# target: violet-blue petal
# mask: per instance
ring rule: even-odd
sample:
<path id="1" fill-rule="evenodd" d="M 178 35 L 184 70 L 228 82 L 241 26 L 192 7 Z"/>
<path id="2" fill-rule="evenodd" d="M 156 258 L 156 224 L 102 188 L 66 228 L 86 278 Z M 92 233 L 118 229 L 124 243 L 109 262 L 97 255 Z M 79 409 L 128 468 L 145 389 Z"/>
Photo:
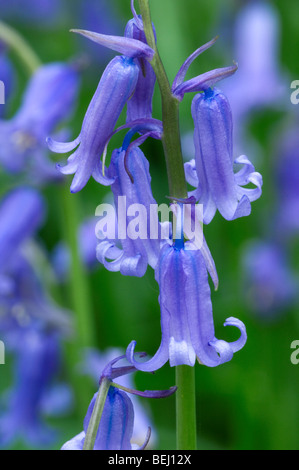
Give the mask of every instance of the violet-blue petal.
<path id="1" fill-rule="evenodd" d="M 190 66 L 195 59 L 201 54 L 213 45 L 214 45 L 216 41 L 219 38 L 215 37 L 210 41 L 199 48 L 188 57 L 181 67 L 174 80 L 172 86 L 172 93 L 176 90 L 178 86 L 182 84 L 185 78 L 187 72 Z"/>
<path id="2" fill-rule="evenodd" d="M 98 44 L 113 50 L 129 58 L 143 57 L 148 60 L 152 60 L 155 52 L 146 44 L 139 40 L 127 37 L 106 35 L 94 32 L 77 29 L 74 29 L 70 31 L 80 34 Z"/>
<path id="3" fill-rule="evenodd" d="M 110 387 L 108 393 L 95 442 L 94 450 L 130 450 L 132 449 L 130 441 L 133 433 L 134 413 L 132 402 L 126 393 L 113 387 Z M 89 406 L 84 422 L 84 431 L 86 433 L 96 399 L 97 394 L 96 392 Z"/>
<path id="4" fill-rule="evenodd" d="M 243 322 L 232 317 L 226 320 L 225 325 L 230 325 L 238 327 L 242 335 L 237 341 L 230 343 L 223 340 L 218 340 L 215 336 L 211 298 L 207 269 L 200 250 L 191 249 L 187 241 L 183 249 L 178 249 L 174 246 L 165 245 L 162 249 L 158 267 L 156 271 L 156 278 L 159 284 L 160 290 L 159 300 L 161 309 L 161 320 L 162 338 L 161 345 L 158 351 L 149 361 L 142 363 L 134 358 L 135 341 L 131 343 L 127 350 L 127 357 L 137 369 L 145 371 L 155 370 L 156 367 L 160 368 L 168 359 L 171 367 L 184 364 L 193 366 L 197 357 L 199 362 L 209 367 L 214 367 L 230 360 L 235 352 L 242 348 L 246 341 L 246 330 Z"/>
<path id="5" fill-rule="evenodd" d="M 159 233 L 156 238 L 150 237 L 151 215 L 150 206 L 156 204 L 151 188 L 151 179 L 149 171 L 149 164 L 143 153 L 137 146 L 128 152 L 127 161 L 128 170 L 134 181 L 132 182 L 126 170 L 125 163 L 126 151 L 121 149 L 114 150 L 112 154 L 111 161 L 108 171 L 108 177 L 114 181 L 111 187 L 113 193 L 116 212 L 118 219 L 123 209 L 120 205 L 125 199 L 126 208 L 133 207 L 133 204 L 138 204 L 137 213 L 140 208 L 145 209 L 136 216 L 136 212 L 131 214 L 126 211 L 124 222 L 126 226 L 121 228 L 127 232 L 123 235 L 117 232 L 115 241 L 103 240 L 98 244 L 97 251 L 98 260 L 103 263 L 108 270 L 115 271 L 119 270 L 124 275 L 134 275 L 140 277 L 144 275 L 148 265 L 154 268 L 157 263 L 160 246 Z M 138 218 L 139 234 L 135 226 L 131 224 Z M 156 214 L 157 230 L 159 231 L 159 227 L 158 214 Z M 132 233 L 129 233 L 131 228 Z"/>
<path id="6" fill-rule="evenodd" d="M 254 167 L 246 157 L 242 156 L 233 161 L 232 135 L 232 120 L 231 111 L 227 98 L 217 89 L 212 90 L 208 89 L 205 93 L 196 95 L 192 103 L 192 114 L 195 126 L 194 134 L 195 158 L 193 162 L 186 164 L 186 173 L 187 181 L 193 184 L 198 181 L 196 190 L 192 192 L 198 201 L 203 204 L 204 216 L 204 223 L 208 224 L 214 216 L 217 209 L 225 219 L 230 220 L 249 215 L 251 211 L 251 202 L 261 196 L 262 179 L 261 175 L 254 171 Z M 244 166 L 238 173 L 234 174 L 234 163 Z M 243 186 L 252 183 L 256 186 L 255 190 Z"/>
<path id="7" fill-rule="evenodd" d="M 196 92 L 205 91 L 212 87 L 219 81 L 225 78 L 229 77 L 235 73 L 238 67 L 237 65 L 227 67 L 215 69 L 211 71 L 202 74 L 196 77 L 182 83 L 176 87 L 173 91 L 173 96 L 181 102 L 186 92 Z"/>
<path id="8" fill-rule="evenodd" d="M 124 107 L 134 90 L 137 82 L 139 71 L 138 67 L 133 60 L 122 56 L 116 56 L 108 65 L 105 70 L 95 93 L 87 110 L 79 137 L 70 145 L 69 149 L 73 149 L 75 144 L 80 141 L 79 146 L 75 151 L 68 159 L 67 165 L 58 167 L 63 174 L 75 174 L 71 187 L 71 192 L 76 192 L 81 190 L 86 184 L 91 176 L 93 175 L 98 182 L 105 185 L 111 184 L 112 180 L 103 176 L 100 159 L 107 142 Z M 58 150 L 60 146 L 51 142 L 51 147 Z M 61 146 L 61 150 L 68 148 Z"/>

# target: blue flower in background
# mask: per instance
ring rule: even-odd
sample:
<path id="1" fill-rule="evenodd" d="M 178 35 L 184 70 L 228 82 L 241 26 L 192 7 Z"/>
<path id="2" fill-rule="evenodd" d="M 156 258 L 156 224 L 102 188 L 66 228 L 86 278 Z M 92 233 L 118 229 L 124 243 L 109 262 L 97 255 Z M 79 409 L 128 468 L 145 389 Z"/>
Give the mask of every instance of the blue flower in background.
<path id="1" fill-rule="evenodd" d="M 276 160 L 274 170 L 274 175 L 275 189 L 277 190 L 276 213 L 274 217 L 274 223 L 273 230 L 280 239 L 289 240 L 293 237 L 298 235 L 299 231 L 299 155 L 298 120 L 295 118 L 295 122 L 279 140 L 276 153 Z"/>
<path id="2" fill-rule="evenodd" d="M 224 325 L 236 326 L 241 332 L 241 336 L 237 341 L 230 343 L 223 340 L 218 340 L 215 335 L 211 298 L 207 269 L 201 252 L 187 242 L 183 248 L 166 245 L 162 248 L 158 266 L 156 270 L 156 279 L 159 284 L 160 290 L 159 303 L 160 301 L 162 338 L 161 344 L 156 354 L 147 362 L 139 362 L 134 358 L 135 340 L 127 347 L 127 358 L 138 370 L 147 371 L 153 371 L 159 369 L 169 360 L 170 366 L 175 366 L 185 364 L 193 367 L 197 358 L 200 363 L 210 367 L 214 367 L 231 360 L 234 353 L 240 350 L 247 341 L 245 325 L 238 319 L 231 317 L 227 319 Z"/>
<path id="3" fill-rule="evenodd" d="M 52 63 L 39 68 L 29 82 L 22 99 L 22 104 L 14 117 L 8 120 L 0 120 L 0 164 L 5 170 L 14 174 L 24 172 L 30 175 L 30 181 L 43 182 L 61 179 L 61 175 L 57 171 L 54 164 L 48 160 L 48 149 L 46 143 L 46 139 L 49 134 L 55 132 L 59 126 L 70 116 L 75 104 L 79 87 L 79 75 L 74 66 L 61 63 Z"/>
<path id="4" fill-rule="evenodd" d="M 238 63 L 238 73 L 229 81 L 223 85 L 223 90 L 228 97 L 231 104 L 234 121 L 238 123 L 237 129 L 242 129 L 242 120 L 248 118 L 249 113 L 266 107 L 277 108 L 285 108 L 285 104 L 289 102 L 289 81 L 280 68 L 279 62 L 280 20 L 276 7 L 269 2 L 261 1 L 253 1 L 241 8 L 236 18 L 235 24 L 230 26 L 234 31 L 234 38 L 235 56 Z"/>
<path id="5" fill-rule="evenodd" d="M 136 447 L 131 442 L 133 433 L 134 419 L 134 410 L 132 402 L 127 393 L 128 392 L 137 395 L 150 398 L 164 398 L 169 396 L 177 390 L 175 386 L 166 391 L 149 391 L 141 392 L 131 389 L 121 390 L 113 386 L 112 380 L 118 378 L 136 371 L 134 367 L 126 361 L 124 364 L 117 367 L 112 367 L 117 363 L 125 359 L 125 356 L 120 356 L 110 362 L 103 370 L 100 380 L 100 386 L 103 379 L 111 381 L 111 382 L 101 418 L 94 446 L 94 450 L 131 450 Z M 98 391 L 92 399 L 87 412 L 84 422 L 84 430 L 62 446 L 61 450 L 82 450 L 88 427 L 97 396 Z M 149 433 L 143 445 L 138 449 L 143 449 L 147 444 L 151 433 Z M 138 356 L 143 357 L 144 353 Z"/>
<path id="6" fill-rule="evenodd" d="M 52 24 L 53 20 L 57 19 L 57 15 L 60 8 L 61 0 L 10 0 L 9 2 L 6 0 L 0 0 L 0 5 L 1 17 L 7 19 L 15 21 L 19 21 L 31 23 L 38 23 L 42 22 L 44 26 L 46 24 Z"/>
<path id="7" fill-rule="evenodd" d="M 242 252 L 242 265 L 245 290 L 245 296 L 249 310 L 263 320 L 273 320 L 284 313 L 293 306 L 298 299 L 299 277 L 293 272 L 287 255 L 283 246 L 276 242 L 264 240 L 256 240 L 245 245 Z"/>
<path id="8" fill-rule="evenodd" d="M 261 194 L 262 178 L 260 174 L 255 171 L 253 166 L 246 156 L 242 156 L 233 161 L 232 132 L 232 118 L 229 102 L 222 92 L 217 89 L 209 89 L 204 92 L 195 96 L 192 103 L 192 114 L 195 126 L 194 134 L 195 160 L 185 164 L 186 178 L 189 183 L 198 188 L 192 193 L 203 206 L 204 223 L 209 224 L 218 210 L 225 219 L 230 220 L 249 215 L 251 211 L 251 202 L 259 198 Z M 238 172 L 234 174 L 234 163 L 243 166 Z M 247 188 L 248 183 L 253 183 L 257 188 Z"/>
<path id="9" fill-rule="evenodd" d="M 56 433 L 46 425 L 43 414 L 43 402 L 47 401 L 48 411 L 49 413 L 49 399 L 51 399 L 51 407 L 54 411 L 57 403 L 61 409 L 61 399 L 50 390 L 59 372 L 61 364 L 60 338 L 57 332 L 37 327 L 30 327 L 21 329 L 16 336 L 13 351 L 15 365 L 12 389 L 8 391 L 8 399 L 4 413 L 0 419 L 0 444 L 6 446 L 20 439 L 31 445 L 47 445 L 55 439 Z M 65 411 L 69 405 L 72 397 L 70 389 L 63 405 Z"/>

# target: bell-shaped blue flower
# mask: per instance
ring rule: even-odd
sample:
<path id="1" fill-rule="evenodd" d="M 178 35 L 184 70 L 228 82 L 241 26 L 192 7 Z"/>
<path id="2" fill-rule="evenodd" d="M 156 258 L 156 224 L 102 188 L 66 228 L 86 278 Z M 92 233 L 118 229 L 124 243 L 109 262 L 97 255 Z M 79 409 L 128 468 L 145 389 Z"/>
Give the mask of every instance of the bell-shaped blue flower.
<path id="1" fill-rule="evenodd" d="M 96 91 L 87 110 L 82 126 L 80 134 L 72 143 L 59 143 L 48 138 L 48 146 L 53 152 L 64 153 L 76 150 L 68 159 L 67 165 L 63 166 L 58 165 L 59 170 L 64 174 L 75 174 L 71 187 L 71 192 L 80 191 L 86 184 L 91 176 L 101 184 L 108 184 L 102 173 L 101 156 L 123 109 L 135 90 L 139 74 L 139 68 L 136 62 L 136 58 L 152 59 L 154 52 L 150 47 L 142 42 L 131 38 L 104 35 L 86 31 L 74 30 L 95 42 L 117 51 L 123 55 L 115 57 L 107 66 L 102 76 Z"/>
<path id="2" fill-rule="evenodd" d="M 283 245 L 273 241 L 267 240 L 254 240 L 244 246 L 242 253 L 243 283 L 244 296 L 247 302 L 248 309 L 262 320 L 267 320 L 272 321 L 285 314 L 295 305 L 298 299 L 299 277 L 292 269 L 291 262 L 288 258 L 286 251 Z"/>
<path id="3" fill-rule="evenodd" d="M 56 131 L 58 126 L 68 117 L 73 109 L 77 95 L 79 83 L 78 71 L 73 66 L 62 63 L 52 63 L 39 68 L 30 80 L 22 100 L 22 105 L 11 120 L 0 120 L 0 164 L 6 171 L 14 173 L 27 172 L 38 182 L 52 180 L 56 180 L 61 178 L 53 163 L 48 160 L 48 149 L 46 143 L 47 136 Z"/>
<path id="4" fill-rule="evenodd" d="M 239 339 L 230 343 L 226 341 L 217 339 L 215 335 L 210 289 L 207 270 L 201 251 L 197 249 L 188 241 L 182 248 L 166 245 L 162 248 L 158 266 L 156 270 L 156 279 L 159 284 L 160 290 L 159 300 L 161 309 L 161 319 L 162 339 L 161 344 L 156 354 L 147 362 L 137 361 L 134 356 L 135 340 L 127 348 L 127 359 L 138 369 L 144 371 L 153 371 L 159 369 L 169 360 L 170 366 L 186 365 L 193 366 L 197 358 L 200 363 L 210 367 L 214 367 L 231 360 L 234 353 L 242 348 L 246 341 L 246 332 L 244 324 L 238 319 L 231 317 L 226 320 L 224 325 L 236 326 L 242 332 Z"/>
<path id="5" fill-rule="evenodd" d="M 253 166 L 246 156 L 241 156 L 233 162 L 232 131 L 232 118 L 229 102 L 221 91 L 217 89 L 209 89 L 204 92 L 195 96 L 192 103 L 192 114 L 195 126 L 194 134 L 195 154 L 195 160 L 185 164 L 186 180 L 197 189 L 192 193 L 203 206 L 204 223 L 208 224 L 213 218 L 217 209 L 225 219 L 230 220 L 249 215 L 251 211 L 251 202 L 261 197 L 262 179 L 260 174 L 256 172 Z M 234 164 L 243 166 L 238 172 L 234 174 Z M 251 183 L 255 188 L 246 187 Z"/>
<path id="6" fill-rule="evenodd" d="M 103 240 L 97 245 L 97 258 L 109 271 L 119 271 L 124 275 L 134 275 L 140 277 L 144 275 L 148 265 L 155 268 L 158 260 L 160 245 L 158 233 L 156 239 L 150 236 L 151 217 L 156 217 L 157 229 L 159 229 L 158 214 L 151 212 L 151 206 L 155 207 L 156 203 L 151 190 L 151 180 L 148 161 L 139 147 L 135 147 L 127 154 L 127 167 L 130 177 L 125 165 L 126 151 L 121 148 L 113 151 L 110 165 L 108 171 L 108 175 L 113 181 L 111 188 L 113 193 L 116 212 L 117 230 L 115 241 Z"/>
<path id="7" fill-rule="evenodd" d="M 134 416 L 134 409 L 131 400 L 126 392 L 145 397 L 154 398 L 164 398 L 170 396 L 176 391 L 176 387 L 172 387 L 166 391 L 149 391 L 141 392 L 123 387 L 120 391 L 115 383 L 113 387 L 112 379 L 137 371 L 134 367 L 126 362 L 125 364 L 117 367 L 112 367 L 118 362 L 123 360 L 126 356 L 120 356 L 109 363 L 103 370 L 100 381 L 100 386 L 103 379 L 111 381 L 97 433 L 93 450 L 132 450 L 134 447 L 131 442 L 133 432 Z M 97 397 L 97 392 L 91 401 L 84 422 L 84 430 L 72 439 L 64 444 L 61 450 L 82 450 L 92 413 Z M 145 442 L 139 449 L 143 449 L 147 444 L 150 436 L 149 432 Z M 145 355 L 140 353 L 139 358 Z"/>

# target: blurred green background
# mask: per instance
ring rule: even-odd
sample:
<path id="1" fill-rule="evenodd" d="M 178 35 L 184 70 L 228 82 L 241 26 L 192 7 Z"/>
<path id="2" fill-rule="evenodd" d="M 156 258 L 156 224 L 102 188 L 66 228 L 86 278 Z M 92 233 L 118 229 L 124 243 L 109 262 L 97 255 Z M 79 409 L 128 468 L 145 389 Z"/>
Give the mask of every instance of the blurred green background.
<path id="1" fill-rule="evenodd" d="M 253 314 L 246 291 L 241 263 L 241 254 L 245 243 L 253 238 L 263 238 L 269 218 L 274 213 L 277 188 L 273 178 L 276 144 L 287 117 L 287 110 L 261 109 L 250 117 L 248 131 L 250 136 L 259 146 L 258 156 L 247 154 L 264 178 L 263 196 L 253 204 L 252 215 L 229 223 L 217 213 L 211 224 L 205 228 L 205 235 L 217 267 L 220 283 L 219 291 L 212 293 L 216 337 L 231 340 L 229 331 L 222 326 L 227 317 L 235 316 L 245 322 L 248 334 L 247 344 L 230 362 L 212 370 L 196 364 L 198 449 L 299 449 L 299 366 L 290 362 L 292 340 L 299 339 L 299 313 L 297 301 L 275 319 L 267 321 Z M 235 59 L 232 38 L 232 29 L 237 13 L 245 2 L 234 0 L 211 0 L 207 2 L 196 0 L 151 0 L 152 17 L 157 33 L 159 51 L 171 82 L 186 57 L 203 44 L 219 33 L 219 39 L 215 46 L 195 61 L 188 73 L 189 78 L 212 68 L 230 65 Z M 143 279 L 129 278 L 105 271 L 100 265 L 87 275 L 97 347 L 102 350 L 112 346 L 124 349 L 132 339 L 136 340 L 138 349 L 154 354 L 159 346 L 161 337 L 158 288 L 150 267 Z M 106 51 L 103 63 L 95 61 L 87 46 L 87 41 L 68 32 L 70 28 L 81 28 L 80 18 L 74 18 L 72 0 L 64 2 L 60 19 L 49 27 L 11 19 L 7 21 L 22 34 L 44 63 L 68 60 L 84 53 L 87 57 L 87 64 L 82 73 L 82 82 L 79 102 L 71 123 L 74 138 L 79 133 L 85 112 L 106 64 L 115 54 Z M 272 2 L 279 12 L 281 31 L 279 56 L 280 66 L 292 80 L 299 79 L 299 63 L 297 59 L 299 44 L 299 5 L 297 0 L 277 1 Z M 69 198 L 68 187 L 71 179 L 66 178 L 68 188 L 59 190 L 53 185 L 43 190 L 48 202 L 48 218 L 39 235 L 49 254 L 62 237 L 63 211 L 61 197 Z M 175 397 L 165 400 L 147 400 L 152 412 L 154 427 L 158 436 L 158 449 L 175 449 Z M 165 197 L 168 193 L 166 172 L 161 143 L 149 140 L 142 146 L 150 164 L 154 196 L 159 203 L 166 202 Z M 77 208 L 78 222 L 93 214 L 109 191 L 91 180 L 80 193 L 71 196 Z M 84 398 L 80 409 L 61 419 L 52 419 L 51 424 L 60 431 L 59 439 L 52 448 L 59 449 L 63 443 L 82 430 L 82 420 L 88 404 Z M 136 385 L 140 390 L 147 389 L 168 388 L 175 383 L 175 371 L 166 365 L 153 376 L 137 372 L 135 379 Z M 28 78 L 25 70 L 14 54 L 9 54 L 17 70 L 17 90 L 11 104 L 11 115 L 17 109 Z M 131 17 L 129 0 L 110 0 L 110 5 L 122 28 Z M 193 95 L 186 97 L 181 106 L 181 124 L 182 134 L 192 131 L 193 126 L 190 108 Z M 81 382 L 85 379 L 76 376 L 75 365 L 70 361 L 69 348 L 76 349 L 76 337 L 71 345 L 66 343 L 66 359 L 63 373 L 67 379 Z M 61 305 L 72 308 L 69 286 L 64 284 L 53 294 Z M 299 237 L 290 245 L 292 266 L 297 272 L 299 268 Z M 10 380 L 10 365 L 7 359 L 7 365 L 0 368 L 1 387 L 4 391 Z M 154 117 L 160 118 L 160 96 L 157 88 L 154 99 Z M 123 135 L 115 137 L 109 146 L 110 150 L 119 144 Z M 95 391 L 86 378 L 86 385 L 91 394 Z M 111 34 L 119 34 L 121 30 L 112 28 Z M 25 444 L 19 443 L 15 447 L 26 448 Z M 98 56 L 102 55 L 102 49 L 98 47 Z"/>

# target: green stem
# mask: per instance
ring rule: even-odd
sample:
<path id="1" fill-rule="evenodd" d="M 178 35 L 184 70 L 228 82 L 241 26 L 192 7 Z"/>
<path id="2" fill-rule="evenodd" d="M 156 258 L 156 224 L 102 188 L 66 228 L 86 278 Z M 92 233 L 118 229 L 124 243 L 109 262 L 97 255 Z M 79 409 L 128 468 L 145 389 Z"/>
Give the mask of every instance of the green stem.
<path id="1" fill-rule="evenodd" d="M 28 70 L 29 74 L 33 74 L 41 65 L 39 58 L 32 49 L 27 43 L 24 39 L 15 29 L 0 21 L 0 40 L 6 44 L 17 54 Z"/>
<path id="2" fill-rule="evenodd" d="M 109 389 L 111 384 L 110 380 L 105 377 L 101 380 L 98 393 L 96 399 L 95 403 L 84 441 L 83 450 L 93 450 L 103 410 Z"/>
<path id="3" fill-rule="evenodd" d="M 149 0 L 138 0 L 144 26 L 144 30 L 148 44 L 155 52 L 154 58 L 151 63 L 156 75 L 161 94 L 162 107 L 163 134 L 162 139 L 164 150 L 167 171 L 170 196 L 174 198 L 187 198 L 188 196 L 181 146 L 179 119 L 179 102 L 172 96 L 170 84 L 158 51 L 155 40 L 152 24 L 149 4 Z M 196 422 L 195 391 L 194 368 L 185 365 L 176 367 L 176 383 L 178 388 L 176 398 L 177 449 L 182 450 L 192 450 L 196 449 Z M 175 226 L 173 233 L 176 233 Z"/>
<path id="4" fill-rule="evenodd" d="M 177 448 L 180 450 L 196 450 L 196 406 L 195 393 L 191 393 L 195 390 L 195 372 L 194 368 L 186 365 L 176 366 L 176 383 L 177 387 L 176 398 L 176 411 L 177 433 Z"/>

